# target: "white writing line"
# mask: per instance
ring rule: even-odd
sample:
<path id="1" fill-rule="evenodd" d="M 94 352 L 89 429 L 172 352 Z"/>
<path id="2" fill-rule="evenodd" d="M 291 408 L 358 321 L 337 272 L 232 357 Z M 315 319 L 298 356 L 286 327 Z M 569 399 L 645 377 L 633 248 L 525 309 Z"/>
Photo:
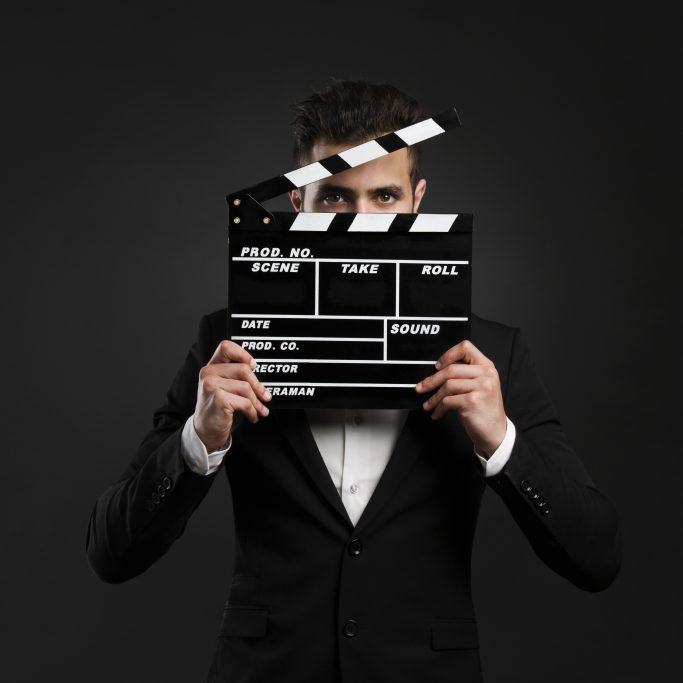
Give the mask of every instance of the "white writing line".
<path id="1" fill-rule="evenodd" d="M 380 384 L 358 383 L 329 383 L 307 382 L 272 382 L 266 381 L 264 383 L 266 387 L 275 386 L 299 386 L 322 387 L 335 387 L 378 388 L 414 388 L 416 384 Z"/>
<path id="2" fill-rule="evenodd" d="M 257 363 L 274 363 L 278 362 L 295 363 L 344 364 L 374 364 L 381 365 L 385 364 L 406 365 L 434 365 L 435 361 L 407 360 L 363 360 L 341 359 L 313 359 L 291 358 L 280 358 L 260 357 L 255 359 Z"/>
<path id="3" fill-rule="evenodd" d="M 376 316 L 328 315 L 294 314 L 231 314 L 231 318 L 286 319 L 305 319 L 346 320 L 409 320 L 432 321 L 467 321 L 469 317 L 443 317 L 391 316 Z"/>
<path id="4" fill-rule="evenodd" d="M 383 342 L 385 338 L 355 338 L 319 337 L 303 337 L 289 336 L 285 337 L 279 336 L 231 336 L 231 340 L 252 340 L 256 341 L 261 340 L 291 340 L 295 341 L 299 340 L 304 341 L 344 341 L 367 342 Z"/>
<path id="5" fill-rule="evenodd" d="M 383 349 L 383 360 L 386 361 L 387 359 L 387 321 L 385 318 L 383 325 L 384 342 Z"/>
<path id="6" fill-rule="evenodd" d="M 399 259 L 370 259 L 366 258 L 360 259 L 349 258 L 345 259 L 337 258 L 319 258 L 311 257 L 307 258 L 295 257 L 238 257 L 232 256 L 231 261 L 253 261 L 264 262 L 268 261 L 301 262 L 342 263 L 377 263 L 400 264 L 420 264 L 455 265 L 468 265 L 470 261 L 458 260 L 419 260 L 415 259 L 411 260 Z"/>

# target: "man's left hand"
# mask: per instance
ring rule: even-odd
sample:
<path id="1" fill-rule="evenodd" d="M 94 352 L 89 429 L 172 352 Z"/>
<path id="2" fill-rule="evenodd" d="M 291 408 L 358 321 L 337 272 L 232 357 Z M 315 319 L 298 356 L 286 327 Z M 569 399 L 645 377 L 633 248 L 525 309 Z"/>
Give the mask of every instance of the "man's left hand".
<path id="1" fill-rule="evenodd" d="M 505 437 L 507 424 L 498 374 L 494 364 L 467 339 L 447 350 L 436 362 L 437 372 L 418 383 L 415 388 L 418 393 L 435 392 L 423 405 L 424 410 L 432 412 L 431 418 L 438 421 L 449 409 L 457 412 L 461 422 L 475 449 L 482 457 L 489 458 L 499 446 Z"/>

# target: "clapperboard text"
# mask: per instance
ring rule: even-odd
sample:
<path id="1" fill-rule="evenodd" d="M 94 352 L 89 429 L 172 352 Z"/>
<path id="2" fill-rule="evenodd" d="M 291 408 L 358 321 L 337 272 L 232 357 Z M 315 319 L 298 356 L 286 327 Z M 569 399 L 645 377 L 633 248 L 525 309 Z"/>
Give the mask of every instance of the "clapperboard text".
<path id="1" fill-rule="evenodd" d="M 255 372 L 273 395 L 272 407 L 417 407 L 422 400 L 413 392 L 416 383 L 432 372 L 434 361 L 446 349 L 469 335 L 471 284 L 471 214 L 399 214 L 269 213 L 258 203 L 279 188 L 289 189 L 294 182 L 313 183 L 317 173 L 325 177 L 341 170 L 339 161 L 326 160 L 306 167 L 228 197 L 230 208 L 229 255 L 229 337 L 249 351 L 257 361 Z M 339 155 L 359 165 L 380 154 L 375 147 L 360 155 L 355 149 L 373 147 L 367 143 Z M 444 126 L 435 131 L 433 118 L 418 125 L 430 137 L 457 124 L 457 116 L 439 115 Z M 409 129 L 404 129 L 405 138 L 412 140 Z M 401 140 L 402 131 L 392 134 Z"/>

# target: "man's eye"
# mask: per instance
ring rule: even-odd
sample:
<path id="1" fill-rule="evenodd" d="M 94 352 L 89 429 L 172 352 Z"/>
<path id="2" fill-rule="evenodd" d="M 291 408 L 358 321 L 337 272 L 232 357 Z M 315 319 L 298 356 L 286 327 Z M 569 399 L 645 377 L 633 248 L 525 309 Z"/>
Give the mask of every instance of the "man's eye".
<path id="1" fill-rule="evenodd" d="M 391 193 L 387 192 L 383 192 L 378 195 L 378 201 L 381 203 L 387 203 L 393 200 L 396 197 Z"/>
<path id="2" fill-rule="evenodd" d="M 331 193 L 333 194 L 328 194 L 323 197 L 323 201 L 326 203 L 333 204 L 341 203 L 343 200 L 343 196 L 338 193 Z"/>

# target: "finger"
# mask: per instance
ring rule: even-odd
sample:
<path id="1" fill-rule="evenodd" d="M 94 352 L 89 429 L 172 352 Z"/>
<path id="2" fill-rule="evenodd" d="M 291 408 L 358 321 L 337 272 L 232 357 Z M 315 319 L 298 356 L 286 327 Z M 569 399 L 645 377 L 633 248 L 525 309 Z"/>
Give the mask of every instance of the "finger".
<path id="1" fill-rule="evenodd" d="M 441 370 L 427 377 L 417 384 L 415 388 L 418 393 L 423 393 L 437 389 L 448 379 L 473 379 L 484 375 L 491 371 L 489 367 L 479 365 L 457 364 L 450 364 Z"/>
<path id="2" fill-rule="evenodd" d="M 261 415 L 266 416 L 269 414 L 269 410 L 258 398 L 253 388 L 248 382 L 241 380 L 233 379 L 215 378 L 214 381 L 218 388 L 228 393 L 242 396 L 250 400 L 256 409 Z"/>
<path id="3" fill-rule="evenodd" d="M 249 383 L 260 398 L 263 400 L 269 401 L 272 397 L 264 385 L 259 380 L 249 365 L 242 363 L 233 362 L 235 363 L 217 363 L 207 366 L 200 371 L 200 377 L 205 385 L 207 379 L 212 376 L 227 379 L 240 379 Z"/>
<path id="4" fill-rule="evenodd" d="M 438 391 L 426 400 L 423 404 L 424 410 L 428 411 L 433 409 L 445 398 L 452 395 L 458 395 L 468 393 L 473 391 L 477 388 L 477 384 L 476 380 L 470 379 L 449 379 L 440 387 Z"/>
<path id="5" fill-rule="evenodd" d="M 464 394 L 446 396 L 434 410 L 431 414 L 431 418 L 435 421 L 441 419 L 446 412 L 453 411 L 460 413 L 464 410 L 468 400 L 468 393 Z"/>
<path id="6" fill-rule="evenodd" d="M 220 401 L 224 411 L 228 412 L 233 414 L 237 412 L 243 414 L 250 422 L 254 423 L 258 422 L 258 413 L 252 401 L 247 398 L 237 394 L 234 394 L 219 390 Z"/>
<path id="7" fill-rule="evenodd" d="M 245 349 L 234 342 L 229 340 L 224 340 L 219 343 L 216 349 L 208 364 L 224 363 L 229 362 L 239 362 L 244 363 L 254 368 L 256 364 L 255 360 Z"/>
<path id="8" fill-rule="evenodd" d="M 462 361 L 467 364 L 486 365 L 493 365 L 492 361 L 485 356 L 470 340 L 464 340 L 447 350 L 436 362 L 435 365 L 439 369 L 457 361 Z"/>

